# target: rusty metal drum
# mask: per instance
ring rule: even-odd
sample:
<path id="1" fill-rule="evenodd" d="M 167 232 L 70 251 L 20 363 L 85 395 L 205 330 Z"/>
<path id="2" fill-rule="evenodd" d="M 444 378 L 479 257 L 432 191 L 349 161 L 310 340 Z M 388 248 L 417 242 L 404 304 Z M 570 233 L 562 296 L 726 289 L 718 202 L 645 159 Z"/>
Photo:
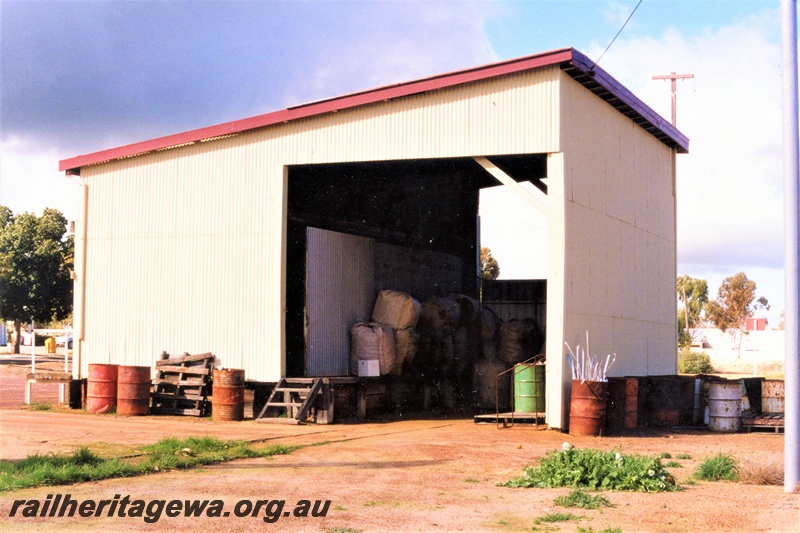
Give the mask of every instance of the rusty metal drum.
<path id="1" fill-rule="evenodd" d="M 785 407 L 785 386 L 783 380 L 764 380 L 761 385 L 762 391 L 762 399 L 761 411 L 764 413 L 784 413 Z"/>
<path id="2" fill-rule="evenodd" d="M 608 382 L 573 380 L 570 405 L 569 434 L 576 436 L 597 436 L 601 434 L 605 423 L 607 401 L 608 395 Z"/>
<path id="3" fill-rule="evenodd" d="M 244 413 L 245 371 L 241 369 L 213 369 L 212 419 L 219 421 L 239 421 L 244 419 Z"/>
<path id="4" fill-rule="evenodd" d="M 149 414 L 150 400 L 150 367 L 142 366 L 120 366 L 118 370 L 117 401 L 117 413 L 124 416 L 140 416 Z"/>
<path id="5" fill-rule="evenodd" d="M 88 369 L 87 390 L 87 402 L 86 404 L 87 412 L 99 414 L 111 412 L 115 409 L 116 405 L 117 391 L 118 365 L 112 364 L 90 364 Z"/>
<path id="6" fill-rule="evenodd" d="M 627 429 L 632 429 L 637 427 L 638 410 L 638 379 L 631 377 L 612 377 L 608 379 L 608 386 L 609 396 L 606 415 L 606 428 L 611 433 L 619 433 Z"/>
<path id="7" fill-rule="evenodd" d="M 711 383 L 709 391 L 709 419 L 708 423 L 710 431 L 719 432 L 738 432 L 741 428 L 742 384 L 740 381 L 719 381 Z"/>

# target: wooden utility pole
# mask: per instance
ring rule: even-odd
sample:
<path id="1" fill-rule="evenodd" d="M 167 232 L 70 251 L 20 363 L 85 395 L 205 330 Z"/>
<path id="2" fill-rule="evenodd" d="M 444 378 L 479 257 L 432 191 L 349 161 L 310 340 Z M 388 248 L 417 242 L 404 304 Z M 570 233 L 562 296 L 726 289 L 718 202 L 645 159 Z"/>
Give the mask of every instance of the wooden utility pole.
<path id="1" fill-rule="evenodd" d="M 677 74 L 673 72 L 668 75 L 659 75 L 651 77 L 654 80 L 671 80 L 671 92 L 672 114 L 672 125 L 676 127 L 676 103 L 677 81 L 679 79 L 693 78 L 695 74 Z"/>

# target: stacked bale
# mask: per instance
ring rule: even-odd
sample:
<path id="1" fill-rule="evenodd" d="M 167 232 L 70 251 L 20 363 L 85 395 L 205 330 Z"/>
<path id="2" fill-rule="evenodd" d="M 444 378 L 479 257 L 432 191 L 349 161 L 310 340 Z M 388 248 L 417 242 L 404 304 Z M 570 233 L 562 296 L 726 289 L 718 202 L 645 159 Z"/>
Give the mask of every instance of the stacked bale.
<path id="1" fill-rule="evenodd" d="M 509 375 L 503 376 L 497 381 L 497 376 L 512 366 L 497 358 L 497 347 L 502 320 L 491 310 L 486 308 L 481 310 L 476 321 L 476 327 L 481 343 L 481 356 L 475 363 L 473 367 L 473 382 L 475 393 L 475 404 L 479 409 L 486 410 L 494 409 L 496 405 L 502 411 L 507 411 L 510 407 L 511 389 Z"/>
<path id="2" fill-rule="evenodd" d="M 392 374 L 402 374 L 404 366 L 412 364 L 417 351 L 419 337 L 415 330 L 420 316 L 421 305 L 417 300 L 404 292 L 391 290 L 381 290 L 378 295 L 372 314 L 372 321 L 390 327 L 393 331 L 395 346 L 396 361 Z"/>
<path id="3" fill-rule="evenodd" d="M 352 374 L 358 374 L 358 361 L 373 360 L 379 361 L 380 375 L 391 374 L 395 372 L 396 362 L 395 340 L 392 328 L 382 324 L 373 322 L 371 323 L 357 323 L 351 329 L 351 356 L 350 361 Z"/>
<path id="4" fill-rule="evenodd" d="M 500 326 L 497 356 L 500 360 L 510 364 L 517 364 L 531 358 L 540 353 L 544 342 L 544 334 L 532 319 L 512 320 Z"/>
<path id="5" fill-rule="evenodd" d="M 427 386 L 434 394 L 434 402 L 447 409 L 473 407 L 485 410 L 494 410 L 498 398 L 500 410 L 509 410 L 511 403 L 511 383 L 510 374 L 504 376 L 497 382 L 497 376 L 514 365 L 538 354 L 545 337 L 532 319 L 513 320 L 506 324 L 490 309 L 481 309 L 479 302 L 469 296 L 458 294 L 432 298 L 421 303 L 408 294 L 393 290 L 383 290 L 378 293 L 371 317 L 371 322 L 358 324 L 351 330 L 351 371 L 357 373 L 357 360 L 380 360 L 380 374 L 408 375 L 412 381 Z"/>

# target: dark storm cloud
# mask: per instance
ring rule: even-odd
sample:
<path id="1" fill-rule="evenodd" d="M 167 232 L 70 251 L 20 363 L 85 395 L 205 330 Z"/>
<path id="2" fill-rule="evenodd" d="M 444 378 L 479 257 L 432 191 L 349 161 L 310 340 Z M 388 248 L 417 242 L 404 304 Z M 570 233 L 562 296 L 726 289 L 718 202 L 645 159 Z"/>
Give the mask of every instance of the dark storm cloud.
<path id="1" fill-rule="evenodd" d="M 291 105 L 457 67 L 464 67 L 492 59 L 481 39 L 481 19 L 475 12 L 488 10 L 480 4 L 276 2 L 194 2 L 162 1 L 56 2 L 5 1 L 1 4 L 2 139 L 18 136 L 82 153 L 271 111 Z"/>
<path id="2" fill-rule="evenodd" d="M 268 103 L 270 98 L 264 86 L 278 87 L 281 47 L 291 43 L 269 39 L 276 33 L 271 12 L 283 8 L 283 4 L 259 3 L 237 5 L 234 16 L 227 16 L 228 2 L 2 2 L 2 102 L 3 136 L 22 135 L 85 147 L 105 138 L 125 138 L 174 132 L 237 116 L 256 96 Z"/>

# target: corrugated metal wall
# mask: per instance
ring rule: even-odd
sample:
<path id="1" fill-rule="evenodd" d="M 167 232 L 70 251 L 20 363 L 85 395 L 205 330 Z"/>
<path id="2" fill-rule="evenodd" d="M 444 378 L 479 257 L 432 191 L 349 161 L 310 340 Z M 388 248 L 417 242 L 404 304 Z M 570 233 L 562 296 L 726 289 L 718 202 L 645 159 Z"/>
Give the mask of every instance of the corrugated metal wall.
<path id="1" fill-rule="evenodd" d="M 375 248 L 373 239 L 314 228 L 308 228 L 307 234 L 306 289 L 307 316 L 306 357 L 306 374 L 313 377 L 322 376 L 349 376 L 349 330 L 355 323 L 369 321 L 375 298 L 374 273 Z"/>
<path id="2" fill-rule="evenodd" d="M 482 304 L 492 310 L 504 321 L 534 319 L 543 332 L 546 328 L 547 304 L 547 280 L 495 280 L 493 281 L 484 281 L 482 287 Z"/>
<path id="3" fill-rule="evenodd" d="M 675 194 L 675 152 L 590 93 L 572 79 L 565 79 L 562 85 L 562 148 L 564 164 L 564 232 L 559 241 L 564 243 L 563 262 L 563 339 L 553 338 L 553 327 L 548 327 L 548 345 L 580 342 L 589 330 L 592 350 L 598 354 L 617 353 L 617 362 L 611 375 L 650 375 L 677 373 Z M 564 355 L 548 351 L 548 361 L 557 364 L 553 357 Z M 569 373 L 563 374 L 563 387 L 569 387 Z M 548 387 L 561 388 L 559 383 L 548 383 Z M 548 396 L 557 394 L 556 390 L 548 390 Z"/>
<path id="4" fill-rule="evenodd" d="M 311 118 L 209 142 L 83 168 L 82 177 L 88 184 L 88 199 L 85 324 L 80 371 L 85 377 L 88 363 L 151 364 L 159 352 L 213 351 L 225 366 L 246 369 L 248 380 L 275 381 L 282 375 L 284 343 L 286 165 L 333 162 L 552 152 L 559 150 L 559 80 L 565 76 L 556 66 Z"/>

